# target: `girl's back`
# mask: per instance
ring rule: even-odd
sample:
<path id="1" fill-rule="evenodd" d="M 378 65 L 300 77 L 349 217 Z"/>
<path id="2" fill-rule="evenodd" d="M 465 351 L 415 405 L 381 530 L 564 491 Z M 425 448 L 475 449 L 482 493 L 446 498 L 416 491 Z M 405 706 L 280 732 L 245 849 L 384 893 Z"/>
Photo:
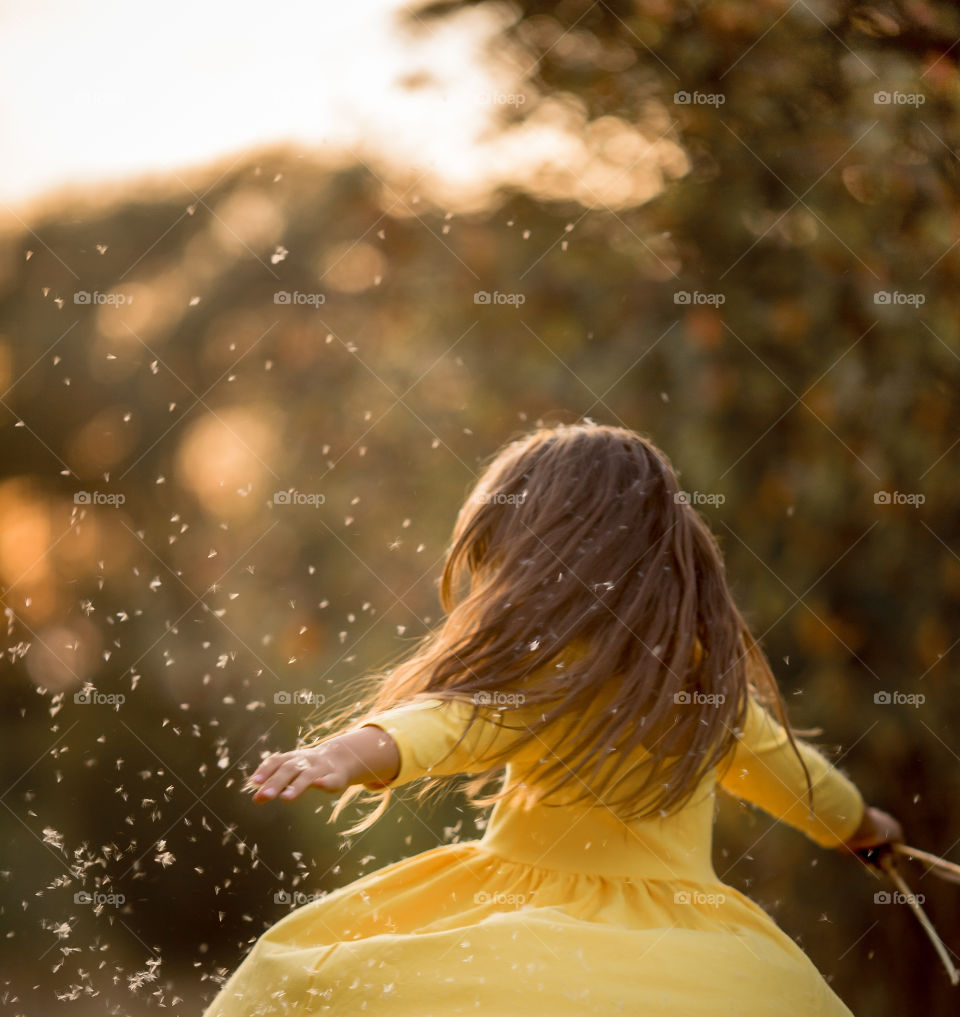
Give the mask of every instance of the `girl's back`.
<path id="1" fill-rule="evenodd" d="M 388 866 L 291 913 L 265 933 L 213 1002 L 207 1017 L 324 1013 L 419 1017 L 544 1015 L 683 1014 L 692 1017 L 850 1016 L 805 955 L 757 904 L 720 880 L 711 863 L 711 840 L 717 784 L 797 827 L 823 846 L 879 844 L 898 834 L 895 822 L 883 833 L 853 783 L 790 732 L 769 666 L 730 597 L 718 548 L 701 518 L 683 499 L 666 456 L 630 430 L 584 425 L 539 430 L 509 445 L 487 466 L 458 517 L 440 586 L 446 618 L 401 665 L 381 676 L 370 702 L 346 733 L 264 761 L 255 777 L 257 801 L 297 796 L 311 786 L 344 792 L 331 819 L 363 788 L 381 794 L 380 808 L 354 829 L 365 828 L 382 813 L 394 788 L 420 780 L 423 793 L 452 775 L 467 774 L 466 792 L 477 805 L 494 805 L 482 838 L 441 846 Z M 480 794 L 497 777 L 495 792 Z"/>

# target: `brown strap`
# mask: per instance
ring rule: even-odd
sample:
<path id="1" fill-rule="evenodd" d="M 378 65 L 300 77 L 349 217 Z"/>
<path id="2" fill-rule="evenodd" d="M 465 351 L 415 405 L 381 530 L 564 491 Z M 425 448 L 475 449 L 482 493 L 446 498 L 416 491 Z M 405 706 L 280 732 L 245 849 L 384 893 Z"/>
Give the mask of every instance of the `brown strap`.
<path id="1" fill-rule="evenodd" d="M 892 848 L 897 853 L 926 864 L 929 872 L 949 882 L 960 883 L 960 865 L 950 862 L 931 853 L 899 843 L 893 843 Z"/>
<path id="2" fill-rule="evenodd" d="M 878 858 L 877 863 L 885 872 L 898 888 L 933 944 L 945 967 L 951 982 L 955 987 L 960 981 L 960 972 L 952 962 L 949 953 L 917 899 L 896 867 L 896 860 L 893 854 L 887 852 Z M 904 845 L 893 844 L 893 848 L 901 854 L 918 857 L 914 849 L 909 849 Z M 952 865 L 922 851 L 926 857 L 918 860 L 926 861 L 931 859 L 949 866 Z"/>

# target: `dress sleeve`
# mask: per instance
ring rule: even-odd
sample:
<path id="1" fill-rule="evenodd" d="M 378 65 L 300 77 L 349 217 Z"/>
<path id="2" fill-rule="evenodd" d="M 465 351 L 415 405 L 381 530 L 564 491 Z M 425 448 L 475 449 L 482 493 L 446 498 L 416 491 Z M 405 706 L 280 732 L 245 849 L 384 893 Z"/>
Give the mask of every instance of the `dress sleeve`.
<path id="1" fill-rule="evenodd" d="M 491 765 L 492 757 L 504 751 L 518 735 L 518 710 L 499 711 L 482 708 L 460 743 L 456 744 L 466 728 L 475 708 L 472 702 L 463 700 L 424 699 L 410 702 L 378 713 L 364 721 L 361 726 L 376 726 L 385 731 L 395 741 L 400 757 L 400 768 L 393 780 L 380 784 L 364 784 L 370 790 L 398 787 L 422 777 L 432 777 L 481 772 Z M 510 715 L 509 725 L 502 723 L 505 713 Z"/>
<path id="2" fill-rule="evenodd" d="M 729 768 L 721 772 L 720 785 L 734 796 L 757 805 L 778 819 L 793 826 L 824 847 L 835 847 L 845 842 L 859 826 L 866 806 L 857 787 L 812 746 L 797 739 L 797 746 L 809 771 L 813 792 L 813 813 L 811 817 L 804 772 L 784 728 L 751 696 L 744 728 L 732 752 Z"/>

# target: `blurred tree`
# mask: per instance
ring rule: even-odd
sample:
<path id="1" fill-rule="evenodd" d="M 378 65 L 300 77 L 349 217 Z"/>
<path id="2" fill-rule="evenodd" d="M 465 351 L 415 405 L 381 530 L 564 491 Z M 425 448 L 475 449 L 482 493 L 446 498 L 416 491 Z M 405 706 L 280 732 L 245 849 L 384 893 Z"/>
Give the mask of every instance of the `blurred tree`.
<path id="1" fill-rule="evenodd" d="M 260 751 L 292 744 L 314 707 L 291 701 L 302 688 L 323 711 L 353 700 L 359 677 L 381 667 L 438 619 L 434 581 L 457 507 L 481 460 L 519 428 L 584 415 L 646 431 L 668 451 L 720 537 L 740 600 L 803 724 L 817 725 L 867 796 L 902 816 L 912 840 L 945 851 L 956 839 L 957 709 L 949 676 L 958 618 L 958 324 L 956 8 L 949 4 L 575 3 L 514 6 L 502 47 L 530 71 L 527 103 L 503 106 L 505 134 L 552 122 L 577 132 L 593 159 L 575 171 L 558 160 L 470 214 L 448 214 L 429 193 L 287 150 L 255 153 L 241 165 L 198 173 L 164 193 L 127 192 L 55 209 L 0 241 L 0 400 L 8 415 L 0 462 L 0 576 L 7 621 L 4 829 L 9 965 L 4 986 L 18 1013 L 43 1013 L 56 994 L 74 1001 L 76 1012 L 130 1013 L 135 998 L 187 1013 L 213 992 L 206 978 L 235 964 L 246 943 L 304 893 L 324 892 L 399 856 L 477 831 L 456 796 L 425 816 L 399 803 L 373 831 L 341 846 L 322 801 L 254 810 L 237 791 Z M 873 1012 L 883 999 L 945 1013 L 948 986 L 906 910 L 873 904 L 874 882 L 763 819 L 732 806 L 722 816 L 716 871 L 755 896 L 797 937 L 855 1011 Z M 960 936 L 947 891 L 927 886 L 927 906 L 949 943 Z M 416 18 L 456 17 L 467 3 L 417 10 Z M 98 909 L 74 898 L 79 891 L 126 898 Z M 917 706 L 874 701 L 878 691 L 925 697 Z"/>

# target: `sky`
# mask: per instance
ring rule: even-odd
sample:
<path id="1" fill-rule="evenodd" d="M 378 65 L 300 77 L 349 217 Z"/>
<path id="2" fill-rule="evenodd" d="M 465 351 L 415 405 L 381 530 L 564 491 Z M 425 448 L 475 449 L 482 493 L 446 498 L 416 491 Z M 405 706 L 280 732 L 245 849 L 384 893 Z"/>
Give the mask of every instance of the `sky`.
<path id="1" fill-rule="evenodd" d="M 398 24 L 401 0 L 326 3 L 286 0 L 270 5 L 242 0 L 168 0 L 160 9 L 113 0 L 0 0 L 0 147 L 0 217 L 22 223 L 29 210 L 62 189 L 132 180 L 202 166 L 254 147 L 288 143 L 308 149 L 344 152 L 376 171 L 399 166 L 434 184 L 441 200 L 479 208 L 495 183 L 520 181 L 548 172 L 556 179 L 541 192 L 614 206 L 656 193 L 660 185 L 659 166 L 678 161 L 673 143 L 651 139 L 651 158 L 640 158 L 642 173 L 600 163 L 589 137 L 579 132 L 569 110 L 521 85 L 530 58 L 496 45 L 493 59 L 486 46 L 508 15 L 490 4 L 464 13 L 418 38 Z M 517 106 L 536 113 L 522 129 L 493 132 L 499 113 Z"/>
<path id="2" fill-rule="evenodd" d="M 488 13 L 478 12 L 420 42 L 409 38 L 396 23 L 397 0 L 363 0 L 359 3 L 323 3 L 288 0 L 271 5 L 240 0 L 169 0 L 159 8 L 108 0 L 80 4 L 66 0 L 7 1 L 0 6 L 0 87 L 6 100 L 0 108 L 0 133 L 4 154 L 0 178 L 0 201 L 15 208 L 58 187 L 124 179 L 141 174 L 194 166 L 255 145 L 292 142 L 311 147 L 345 147 L 358 153 L 384 146 L 399 161 L 422 162 L 447 175 L 470 174 L 466 153 L 483 130 L 494 104 L 483 97 L 498 87 L 495 73 L 483 67 L 482 44 L 495 22 Z M 436 78 L 436 85 L 412 90 L 400 86 L 405 77 L 425 74 Z"/>

